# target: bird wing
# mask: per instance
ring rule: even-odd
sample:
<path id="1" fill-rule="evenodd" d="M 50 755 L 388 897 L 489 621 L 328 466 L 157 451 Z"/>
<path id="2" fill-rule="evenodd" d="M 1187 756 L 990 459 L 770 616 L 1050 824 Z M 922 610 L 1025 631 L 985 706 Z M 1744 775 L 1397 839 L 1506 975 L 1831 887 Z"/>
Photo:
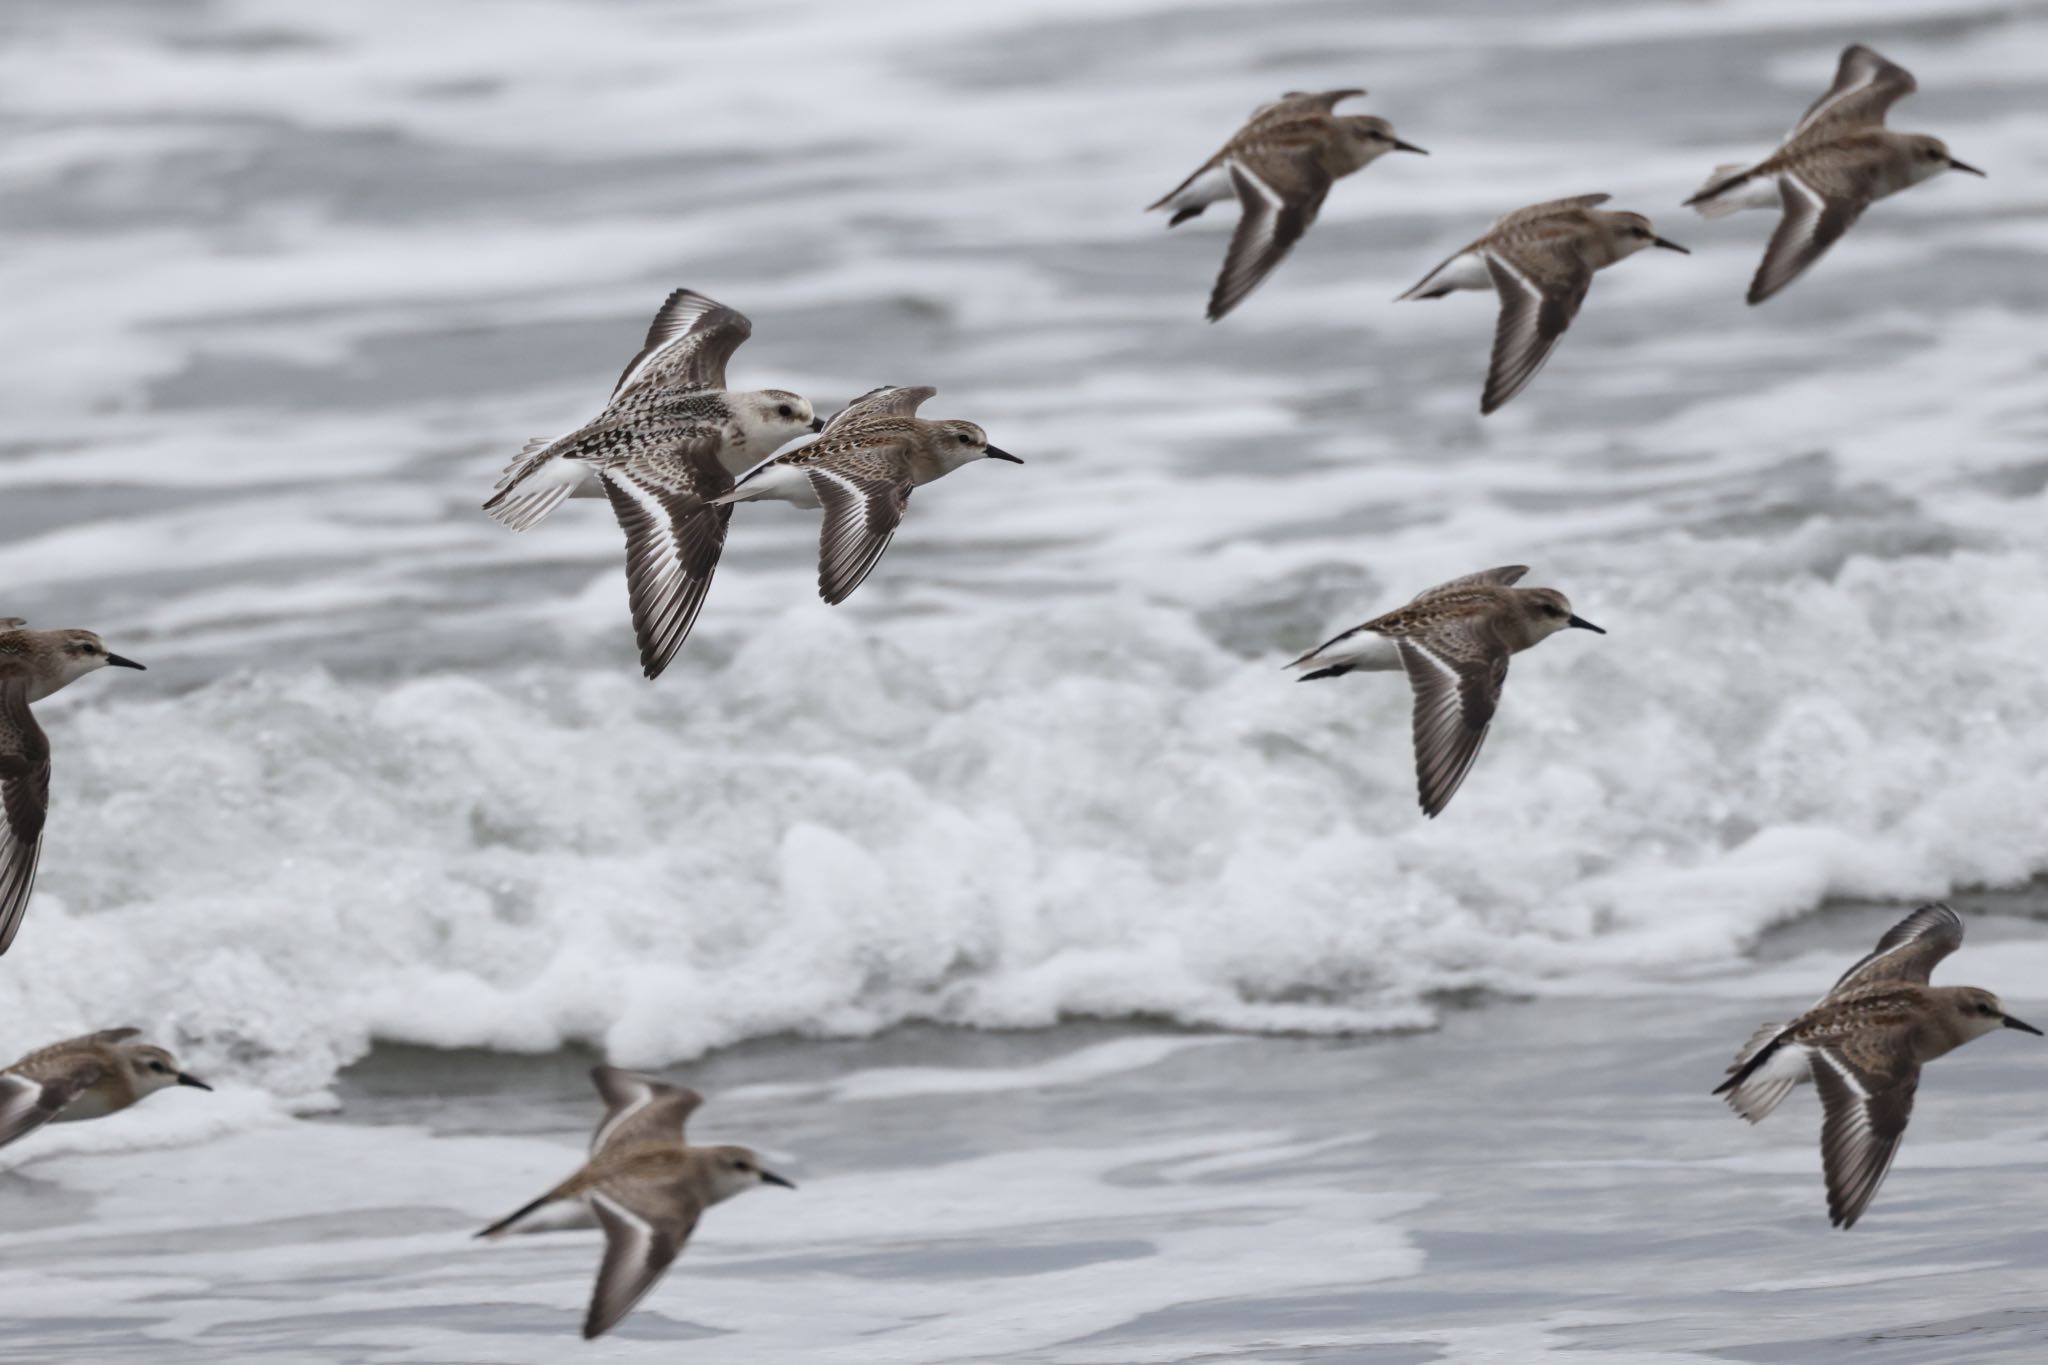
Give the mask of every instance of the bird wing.
<path id="1" fill-rule="evenodd" d="M 722 551 L 732 511 L 730 505 L 714 505 L 710 500 L 732 489 L 735 482 L 718 457 L 724 440 L 715 428 L 696 425 L 670 440 L 600 467 L 600 479 L 627 541 L 626 569 L 630 603 L 645 677 L 657 678 L 684 643 L 705 600 Z"/>
<path id="2" fill-rule="evenodd" d="M 1300 150 L 1232 158 L 1227 164 L 1242 209 L 1208 305 L 1207 316 L 1212 323 L 1226 316 L 1283 260 L 1313 222 L 1332 184 L 1329 174 L 1311 152 Z"/>
<path id="3" fill-rule="evenodd" d="M 1494 225 L 1489 235 L 1506 230 L 1520 228 L 1550 217 L 1592 208 L 1609 201 L 1613 197 L 1606 193 L 1594 193 L 1564 198 L 1523 207 L 1503 215 Z"/>
<path id="4" fill-rule="evenodd" d="M 840 604 L 864 581 L 888 546 L 903 517 L 913 485 L 907 472 L 814 466 L 808 474 L 823 508 L 818 581 L 820 595 L 827 604 Z"/>
<path id="5" fill-rule="evenodd" d="M 682 1142 L 684 1126 L 690 1114 L 703 1103 L 702 1096 L 688 1088 L 668 1085 L 638 1074 L 608 1066 L 594 1067 L 591 1076 L 606 1106 L 606 1113 L 593 1135 L 589 1150 L 593 1156 L 607 1146 L 651 1141 Z"/>
<path id="6" fill-rule="evenodd" d="M 1831 1223 L 1844 1228 L 1852 1226 L 1866 1209 L 1892 1164 L 1909 1120 L 1919 1073 L 1918 1065 L 1907 1060 L 1902 1024 L 1885 1029 L 1864 1031 L 1812 1046 L 1812 1071 L 1825 1113 L 1821 1141 Z"/>
<path id="7" fill-rule="evenodd" d="M 1906 70 L 1863 45 L 1852 45 L 1843 50 L 1832 86 L 1808 108 L 1787 136 L 1787 142 L 1821 129 L 1836 131 L 1851 127 L 1882 126 L 1891 105 L 1916 90 L 1915 78 Z"/>
<path id="8" fill-rule="evenodd" d="M 4 828 L 0 828 L 0 953 L 4 953 L 11 944 L 26 911 L 33 886 L 49 799 L 50 763 L 47 739 L 32 715 L 27 700 L 28 676 L 24 665 L 0 663 L 0 818 L 4 818 Z"/>
<path id="9" fill-rule="evenodd" d="M 621 1179 L 606 1182 L 590 1191 L 589 1202 L 606 1236 L 606 1248 L 583 1329 L 585 1339 L 593 1338 L 612 1328 L 645 1296 L 681 1251 L 697 1220 L 698 1210 L 667 1186 L 650 1181 Z"/>
<path id="10" fill-rule="evenodd" d="M 936 388 L 928 386 L 902 386 L 884 385 L 871 390 L 850 401 L 848 405 L 826 422 L 824 430 L 830 431 L 848 421 L 879 415 L 914 416 L 920 405 L 938 394 Z"/>
<path id="11" fill-rule="evenodd" d="M 1482 586 L 1512 586 L 1528 573 L 1529 567 L 1524 565 L 1509 565 L 1488 569 L 1453 579 L 1419 592 L 1409 605 L 1418 604 L 1447 593 L 1464 588 Z"/>
<path id="12" fill-rule="evenodd" d="M 1488 375 L 1481 402 L 1482 415 L 1492 413 L 1520 392 L 1542 367 L 1581 306 L 1594 272 L 1583 256 L 1563 239 L 1517 244 L 1514 260 L 1496 250 L 1487 250 L 1483 256 L 1501 303 Z"/>
<path id="13" fill-rule="evenodd" d="M 630 385 L 652 379 L 683 391 L 723 390 L 726 386 L 726 366 L 734 351 L 751 335 L 751 322 L 743 315 L 689 289 L 677 289 L 668 296 L 650 324 L 644 345 L 626 367 L 613 391 L 614 397 Z"/>
<path id="14" fill-rule="evenodd" d="M 1247 130 L 1263 122 L 1315 113 L 1329 114 L 1338 103 L 1350 98 L 1362 97 L 1369 92 L 1358 87 L 1317 92 L 1290 91 L 1278 98 L 1255 107 L 1247 117 Z"/>
<path id="15" fill-rule="evenodd" d="M 0 1148 L 5 1146 L 39 1127 L 57 1114 L 69 1098 L 55 1087 L 25 1076 L 6 1074 L 0 1076 Z"/>
<path id="16" fill-rule="evenodd" d="M 98 1082 L 107 1074 L 105 1065 L 89 1058 L 72 1058 L 65 1065 L 36 1067 L 29 1065 L 38 1054 L 33 1054 L 0 1076 L 0 1147 L 7 1145 L 55 1117 L 80 1094 Z"/>
<path id="17" fill-rule="evenodd" d="M 1427 633 L 1397 636 L 1396 643 L 1414 693 L 1413 732 L 1419 800 L 1424 813 L 1433 818 L 1443 810 L 1466 777 L 1488 733 L 1508 670 L 1509 650 L 1497 633 L 1478 615 L 1435 624 Z"/>
<path id="18" fill-rule="evenodd" d="M 1856 222 L 1871 201 L 1875 165 L 1861 158 L 1829 166 L 1809 162 L 1778 174 L 1782 215 L 1750 286 L 1746 301 L 1755 306 L 1782 290 L 1819 259 Z"/>
<path id="19" fill-rule="evenodd" d="M 1944 903 L 1933 903 L 1920 907 L 1888 930 L 1872 951 L 1846 970 L 1823 999 L 1883 982 L 1905 982 L 1926 985 L 1934 966 L 1961 946 L 1965 926 L 1955 911 Z"/>

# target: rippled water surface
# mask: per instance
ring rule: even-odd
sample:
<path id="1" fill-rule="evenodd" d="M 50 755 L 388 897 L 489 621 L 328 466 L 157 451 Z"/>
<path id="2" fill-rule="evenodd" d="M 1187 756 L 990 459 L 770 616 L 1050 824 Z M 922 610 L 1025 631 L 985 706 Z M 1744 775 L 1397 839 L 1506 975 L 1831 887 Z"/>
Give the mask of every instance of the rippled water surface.
<path id="1" fill-rule="evenodd" d="M 2048 874 L 2048 269 L 2048 6 L 1921 1 L 1526 6 L 1041 0 L 982 4 L 26 0 L 0 11 L 0 283 L 11 340 L 0 373 L 0 614 L 98 628 L 151 671 L 91 678 L 39 708 L 58 759 L 38 902 L 0 977 L 0 1042 L 16 1049 L 108 1022 L 144 1022 L 226 1088 L 9 1150 L 0 1312 L 37 1321 L 0 1354 L 419 1359 L 558 1359 L 595 1259 L 586 1239 L 470 1249 L 460 1235 L 572 1160 L 587 1047 L 629 1066 L 692 1062 L 719 1129 L 795 1155 L 813 1181 L 736 1204 L 610 1350 L 738 1359 L 1624 1360 L 2028 1360 L 2039 1347 L 2036 1058 L 2007 1038 L 1944 1065 L 1877 1214 L 1845 1238 L 1818 1217 L 1810 1119 L 1747 1133 L 1699 1094 L 1757 1016 L 1813 994 L 1894 912 L 1809 916 L 1830 898 L 1898 902 Z M 709 608 L 659 686 L 637 678 L 612 520 L 586 502 L 517 537 L 475 510 L 513 451 L 590 413 L 667 290 L 687 283 L 753 316 L 734 382 L 796 388 L 827 409 L 878 383 L 925 383 L 1029 464 L 973 466 L 921 494 L 877 575 L 839 610 L 814 600 L 814 521 L 785 507 L 742 508 Z M 1488 751 L 1443 820 L 1414 815 L 1405 687 L 1390 677 L 1295 687 L 1278 666 L 1328 634 L 1458 573 L 1518 561 L 1612 633 L 1562 638 L 1518 660 Z M 1676 206 L 1716 163 L 1762 152 L 1818 90 L 1845 41 L 1873 43 L 1921 80 L 1893 123 L 1936 132 L 1991 178 L 1949 177 L 1877 206 L 1810 276 L 1760 310 L 1740 301 L 1770 220 L 1696 221 Z M 1431 157 L 1393 157 L 1340 184 L 1296 256 L 1222 326 L 1200 320 L 1229 215 L 1166 229 L 1141 211 L 1275 92 L 1352 85 Z M 1500 415 L 1476 415 L 1493 311 L 1478 295 L 1396 306 L 1391 298 L 1505 208 L 1600 189 L 1688 246 L 1604 271 L 1549 368 Z M 856 1077 L 926 1063 L 990 1081 L 861 1099 Z M 1794 920 L 1799 965 L 1753 1000 L 1743 954 Z M 2027 999 L 2026 957 L 1966 955 L 1950 970 Z M 286 1120 L 335 1087 L 339 1119 Z M 1871 1345 L 1858 1313 L 1915 1326 Z"/>

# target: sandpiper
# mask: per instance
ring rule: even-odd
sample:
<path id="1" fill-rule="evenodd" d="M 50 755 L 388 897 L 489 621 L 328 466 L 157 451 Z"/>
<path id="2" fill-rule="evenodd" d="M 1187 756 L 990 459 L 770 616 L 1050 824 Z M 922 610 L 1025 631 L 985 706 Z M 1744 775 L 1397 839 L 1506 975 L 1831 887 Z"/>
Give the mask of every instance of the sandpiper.
<path id="1" fill-rule="evenodd" d="M 990 444 L 983 428 L 966 421 L 927 421 L 914 416 L 919 406 L 937 393 L 934 388 L 885 386 L 862 396 L 828 423 L 817 440 L 771 458 L 744 476 L 732 490 L 712 500 L 721 506 L 751 500 L 778 500 L 824 510 L 820 546 L 819 592 L 828 605 L 841 603 L 867 577 L 899 527 L 912 489 L 984 457 L 1021 464 L 1023 460 Z"/>
<path id="2" fill-rule="evenodd" d="M 1961 945 L 1965 926 L 1949 905 L 1923 905 L 1885 933 L 1873 951 L 1850 968 L 1816 1004 L 1788 1025 L 1766 1024 L 1747 1043 L 1729 1068 L 1730 1078 L 1713 1091 L 1751 1123 L 1761 1122 L 1798 1083 L 1816 1083 L 1824 1111 L 1821 1143 L 1831 1222 L 1838 1227 L 1853 1227 L 1882 1183 L 1902 1140 L 1922 1065 L 1974 1039 L 2005 1027 L 2039 1035 L 2042 1031 L 2007 1014 L 1996 995 L 1975 986 L 1933 987 L 1927 984 L 1932 968 Z"/>
<path id="3" fill-rule="evenodd" d="M 1522 208 L 1500 218 L 1486 234 L 1452 255 L 1398 299 L 1436 299 L 1458 290 L 1495 289 L 1501 304 L 1490 368 L 1481 403 L 1481 414 L 1491 414 L 1519 392 L 1540 369 L 1580 308 L 1595 272 L 1652 245 L 1689 255 L 1688 249 L 1658 235 L 1647 218 L 1635 213 L 1597 210 L 1611 195 L 1588 194 Z"/>
<path id="4" fill-rule="evenodd" d="M 1299 681 L 1338 677 L 1356 670 L 1380 671 L 1405 670 L 1414 691 L 1413 730 L 1420 808 L 1432 819 L 1444 809 L 1468 773 L 1487 734 L 1499 702 L 1510 657 L 1567 627 L 1606 632 L 1574 614 L 1566 597 L 1551 588 L 1513 588 L 1529 569 L 1516 564 L 1461 577 L 1424 591 L 1405 606 L 1338 635 L 1287 665 L 1301 671 Z"/>
<path id="5" fill-rule="evenodd" d="M 1783 208 L 1781 219 L 1747 294 L 1748 304 L 1759 304 L 1784 288 L 1822 256 L 1874 202 L 1951 170 L 1982 176 L 1986 173 L 1951 156 L 1942 140 L 1927 135 L 1894 133 L 1883 127 L 1890 106 L 1917 88 L 1912 74 L 1866 47 L 1854 44 L 1843 51 L 1832 87 L 1808 109 L 1775 153 L 1754 165 L 1731 163 L 1716 167 L 1705 185 L 1684 203 L 1710 219 L 1748 208 Z"/>
<path id="6" fill-rule="evenodd" d="M 1334 106 L 1346 99 L 1365 95 L 1361 88 L 1310 93 L 1292 92 L 1255 110 L 1246 125 L 1182 184 L 1146 210 L 1172 209 L 1169 228 L 1201 214 L 1211 204 L 1236 195 L 1242 212 L 1208 305 L 1207 318 L 1214 323 L 1226 315 L 1280 263 L 1313 222 L 1334 181 L 1360 170 L 1390 150 L 1427 155 L 1424 149 L 1399 139 L 1386 119 L 1360 115 L 1335 116 Z"/>
<path id="7" fill-rule="evenodd" d="M 66 1122 L 99 1118 L 126 1109 L 154 1092 L 177 1085 L 212 1090 L 205 1082 L 181 1070 L 174 1056 L 160 1047 L 129 1041 L 139 1036 L 139 1029 L 125 1027 L 104 1030 L 55 1043 L 28 1054 L 0 1073 L 0 1148 L 48 1122 Z"/>
<path id="8" fill-rule="evenodd" d="M 21 924 L 33 885 L 48 806 L 51 770 L 48 740 L 29 710 L 31 705 L 89 672 L 109 665 L 141 670 L 144 665 L 108 651 L 98 634 L 82 629 L 31 631 L 20 618 L 0 618 L 0 807 L 4 807 L 5 829 L 0 832 L 0 954 L 5 954 Z"/>
<path id="9" fill-rule="evenodd" d="M 708 501 L 733 486 L 733 475 L 752 467 L 787 441 L 820 428 L 809 401 L 786 390 L 727 391 L 725 373 L 730 356 L 752 332 L 748 318 L 691 290 L 671 292 L 650 326 L 644 346 L 623 372 L 605 409 L 596 419 L 566 436 L 533 440 L 506 470 L 484 509 L 503 524 L 521 532 L 537 524 L 565 498 L 607 496 L 626 535 L 629 596 L 645 677 L 658 677 L 683 644 L 702 605 L 718 560 L 731 512 Z"/>
<path id="10" fill-rule="evenodd" d="M 795 1188 L 791 1182 L 764 1168 L 752 1150 L 735 1146 L 690 1147 L 684 1141 L 684 1122 L 703 1100 L 696 1092 L 602 1065 L 591 1074 L 607 1110 L 592 1138 L 589 1160 L 575 1174 L 535 1200 L 475 1235 L 494 1238 L 519 1229 L 520 1224 L 564 1203 L 587 1206 L 606 1234 L 606 1249 L 583 1328 L 586 1340 L 602 1334 L 624 1317 L 666 1271 L 708 1207 L 763 1183 Z"/>

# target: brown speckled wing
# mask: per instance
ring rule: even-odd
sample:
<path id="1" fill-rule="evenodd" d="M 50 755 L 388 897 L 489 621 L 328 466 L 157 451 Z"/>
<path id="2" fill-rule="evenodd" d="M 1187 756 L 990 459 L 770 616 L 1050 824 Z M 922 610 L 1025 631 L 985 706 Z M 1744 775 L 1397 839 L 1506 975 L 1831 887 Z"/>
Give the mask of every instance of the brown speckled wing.
<path id="1" fill-rule="evenodd" d="M 824 510 L 821 529 L 818 586 L 821 598 L 829 605 L 841 604 L 869 575 L 900 525 L 913 486 L 907 472 L 845 469 L 836 464 L 810 470 L 810 480 Z"/>
<path id="2" fill-rule="evenodd" d="M 1760 304 L 1785 288 L 1822 257 L 1860 217 L 1871 201 L 1877 170 L 1873 151 L 1870 155 L 1835 159 L 1807 158 L 1778 174 L 1782 210 L 1780 220 L 1745 296 L 1750 305 Z"/>
<path id="3" fill-rule="evenodd" d="M 1957 949 L 1963 941 L 1964 925 L 1957 913 L 1946 904 L 1934 903 L 1918 908 L 1886 932 L 1872 951 L 1853 965 L 1841 976 L 1824 999 L 1837 997 L 1885 982 L 1907 982 L 1926 985 L 1934 966 Z"/>
<path id="4" fill-rule="evenodd" d="M 1310 150 L 1262 149 L 1231 158 L 1228 169 L 1242 210 L 1206 310 L 1212 323 L 1226 316 L 1279 265 L 1314 221 L 1331 186 L 1330 176 Z"/>
<path id="5" fill-rule="evenodd" d="M 1481 405 L 1482 414 L 1491 414 L 1521 391 L 1542 367 L 1575 317 L 1590 286 L 1593 271 L 1577 247 L 1576 238 L 1548 237 L 1524 242 L 1507 242 L 1484 253 L 1484 260 L 1495 285 L 1500 304 L 1495 339 Z"/>
<path id="6" fill-rule="evenodd" d="M 1489 237 L 1509 234 L 1561 215 L 1574 214 L 1607 202 L 1613 197 L 1607 193 L 1591 193 L 1530 205 L 1510 212 L 1499 219 L 1489 233 Z"/>
<path id="7" fill-rule="evenodd" d="M 1868 1206 L 1892 1164 L 1910 1117 L 1919 1069 L 1907 1059 L 1904 1028 L 1863 1032 L 1813 1050 L 1811 1067 L 1824 1110 L 1821 1144 L 1832 1224 L 1845 1228 L 1852 1226 Z"/>
<path id="8" fill-rule="evenodd" d="M 871 390 L 850 401 L 846 407 L 832 417 L 825 425 L 824 432 L 830 433 L 845 423 L 883 416 L 913 417 L 923 403 L 936 396 L 937 389 L 927 386 L 902 386 L 884 385 Z"/>
<path id="9" fill-rule="evenodd" d="M 1413 599 L 1410 605 L 1419 605 L 1460 590 L 1475 587 L 1505 587 L 1514 585 L 1530 571 L 1527 565 L 1508 565 L 1493 568 L 1458 577 L 1424 590 Z"/>
<path id="10" fill-rule="evenodd" d="M 1397 636 L 1397 645 L 1414 693 L 1413 730 L 1419 804 L 1431 819 L 1441 813 L 1468 774 L 1487 735 L 1508 671 L 1509 649 L 1483 617 L 1475 614 L 1439 623 L 1427 632 Z"/>

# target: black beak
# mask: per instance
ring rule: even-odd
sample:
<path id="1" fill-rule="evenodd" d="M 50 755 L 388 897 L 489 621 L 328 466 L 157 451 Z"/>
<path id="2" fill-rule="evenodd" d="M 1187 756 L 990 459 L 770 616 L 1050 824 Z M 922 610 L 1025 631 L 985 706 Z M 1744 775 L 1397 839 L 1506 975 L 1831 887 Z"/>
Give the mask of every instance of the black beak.
<path id="1" fill-rule="evenodd" d="M 1947 163 L 1951 169 L 1975 175 L 1981 178 L 1988 178 L 1987 173 L 1978 168 L 1951 157 Z"/>
<path id="2" fill-rule="evenodd" d="M 1681 245 L 1659 236 L 1653 236 L 1652 241 L 1655 246 L 1685 254 L 1690 254 L 1689 248 Z"/>
<path id="3" fill-rule="evenodd" d="M 1426 149 L 1420 147 L 1398 139 L 1392 139 L 1392 146 L 1394 150 L 1403 151 L 1423 155 L 1429 155 Z"/>
<path id="4" fill-rule="evenodd" d="M 820 432 L 824 429 L 825 423 L 823 419 L 814 417 L 810 425 L 811 432 Z"/>
<path id="5" fill-rule="evenodd" d="M 2002 1016 L 2004 1027 L 2021 1031 L 2038 1036 L 2044 1036 L 2043 1031 L 2013 1017 L 2009 1015 Z"/>
<path id="6" fill-rule="evenodd" d="M 176 1081 L 177 1085 L 195 1088 L 211 1092 L 213 1088 L 198 1078 L 188 1073 L 178 1072 Z"/>
<path id="7" fill-rule="evenodd" d="M 1603 635 L 1607 633 L 1604 629 L 1575 615 L 1568 616 L 1567 623 L 1568 627 L 1578 628 L 1592 631 Z"/>
<path id="8" fill-rule="evenodd" d="M 775 1185 L 793 1190 L 798 1188 L 793 1182 L 775 1173 L 762 1169 L 759 1174 L 762 1183 Z"/>
<path id="9" fill-rule="evenodd" d="M 146 671 L 143 664 L 109 652 L 105 655 L 107 665 L 134 669 L 140 671 Z"/>
<path id="10" fill-rule="evenodd" d="M 1026 463 L 1018 457 L 991 445 L 985 448 L 985 458 L 1004 460 L 1021 465 Z"/>

